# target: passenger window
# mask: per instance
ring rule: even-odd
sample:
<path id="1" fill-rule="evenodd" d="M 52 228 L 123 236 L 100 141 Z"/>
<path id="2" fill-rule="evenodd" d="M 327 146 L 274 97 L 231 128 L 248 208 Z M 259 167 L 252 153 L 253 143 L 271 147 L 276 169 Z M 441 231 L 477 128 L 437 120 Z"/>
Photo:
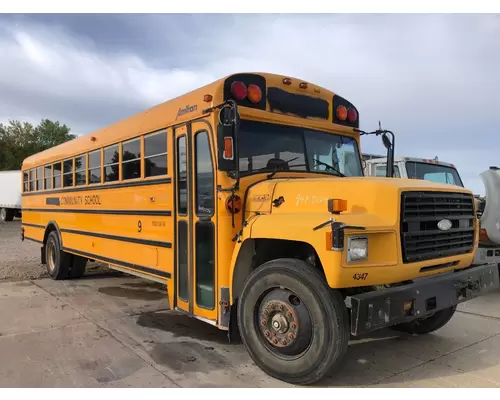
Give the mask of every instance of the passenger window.
<path id="1" fill-rule="evenodd" d="M 206 131 L 195 134 L 195 148 L 196 160 L 195 164 L 196 188 L 196 209 L 197 215 L 212 215 L 214 211 L 214 175 L 209 141 L 207 132 Z"/>
<path id="2" fill-rule="evenodd" d="M 107 182 L 117 181 L 119 178 L 119 158 L 118 145 L 114 145 L 104 149 L 104 181 Z"/>
<path id="3" fill-rule="evenodd" d="M 52 169 L 51 165 L 46 165 L 44 168 L 44 189 L 47 190 L 52 188 Z"/>
<path id="4" fill-rule="evenodd" d="M 136 139 L 123 143 L 122 148 L 122 179 L 124 180 L 140 178 L 141 176 L 141 160 L 140 143 L 140 139 Z"/>
<path id="5" fill-rule="evenodd" d="M 101 150 L 97 150 L 89 153 L 89 157 L 88 184 L 97 184 L 101 183 Z"/>
<path id="6" fill-rule="evenodd" d="M 86 156 L 84 155 L 79 157 L 75 158 L 75 180 L 76 186 L 81 186 L 86 184 Z"/>
<path id="7" fill-rule="evenodd" d="M 177 190 L 178 194 L 178 210 L 179 214 L 187 215 L 187 198 L 188 194 L 187 187 L 187 169 L 186 138 L 187 137 L 183 136 L 178 138 L 177 147 L 178 161 L 178 186 Z"/>
<path id="8" fill-rule="evenodd" d="M 31 169 L 29 172 L 29 191 L 31 192 L 35 191 L 35 169 Z"/>
<path id="9" fill-rule="evenodd" d="M 73 186 L 73 159 L 65 159 L 63 163 L 63 187 L 69 187 Z"/>
<path id="10" fill-rule="evenodd" d="M 53 187 L 54 189 L 62 187 L 61 186 L 61 177 L 62 165 L 60 161 L 59 163 L 57 163 L 53 164 Z"/>
<path id="11" fill-rule="evenodd" d="M 168 173 L 167 160 L 167 135 L 166 131 L 160 131 L 160 132 L 149 134 L 144 137 L 144 147 L 145 169 L 145 177 L 165 175 Z"/>
<path id="12" fill-rule="evenodd" d="M 36 190 L 43 190 L 43 169 L 42 167 L 38 167 L 36 171 L 37 176 L 36 177 Z"/>
<path id="13" fill-rule="evenodd" d="M 24 186 L 23 184 L 24 190 L 24 192 L 29 192 L 29 176 L 28 171 L 24 171 L 23 174 L 23 180 Z"/>

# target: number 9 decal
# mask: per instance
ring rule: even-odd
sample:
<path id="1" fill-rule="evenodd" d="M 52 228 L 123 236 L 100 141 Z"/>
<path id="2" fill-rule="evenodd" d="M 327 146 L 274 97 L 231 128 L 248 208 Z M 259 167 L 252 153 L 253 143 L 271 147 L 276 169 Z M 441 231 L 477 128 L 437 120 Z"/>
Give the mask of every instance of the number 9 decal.
<path id="1" fill-rule="evenodd" d="M 142 230 L 142 223 L 139 219 L 137 226 L 138 226 L 138 232 L 141 232 Z"/>

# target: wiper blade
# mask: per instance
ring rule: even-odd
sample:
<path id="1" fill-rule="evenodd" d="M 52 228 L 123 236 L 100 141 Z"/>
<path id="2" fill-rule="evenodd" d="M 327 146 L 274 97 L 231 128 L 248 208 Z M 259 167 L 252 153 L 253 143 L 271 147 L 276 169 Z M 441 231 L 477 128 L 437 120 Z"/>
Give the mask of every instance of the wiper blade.
<path id="1" fill-rule="evenodd" d="M 269 179 L 271 178 L 278 172 L 279 168 L 283 166 L 283 165 L 287 165 L 292 161 L 293 161 L 299 158 L 300 157 L 295 157 L 291 159 L 286 161 L 282 160 L 278 165 L 276 165 L 272 172 L 267 175 L 267 179 Z"/>
<path id="2" fill-rule="evenodd" d="M 337 169 L 331 165 L 328 164 L 317 159 L 314 159 L 313 157 L 313 161 L 326 167 L 330 169 L 335 172 L 338 176 L 343 177 L 345 177 L 346 176 Z"/>

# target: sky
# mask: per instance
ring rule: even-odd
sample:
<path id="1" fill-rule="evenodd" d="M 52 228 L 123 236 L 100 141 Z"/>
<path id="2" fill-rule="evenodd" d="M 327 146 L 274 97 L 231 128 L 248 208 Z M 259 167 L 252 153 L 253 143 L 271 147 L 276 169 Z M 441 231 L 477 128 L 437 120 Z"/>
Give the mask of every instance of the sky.
<path id="1" fill-rule="evenodd" d="M 139 14 L 87 14 L 1 14 L 0 22 L 0 123 L 16 119 L 37 124 L 44 117 L 69 125 L 73 133 L 84 134 L 230 74 L 238 72 L 270 72 L 298 78 L 324 87 L 348 99 L 359 109 L 362 130 L 374 130 L 380 124 L 396 133 L 396 155 L 441 159 L 456 165 L 466 186 L 478 194 L 484 194 L 484 188 L 478 174 L 492 165 L 500 165 L 500 14 L 320 14 L 219 14 Z M 362 137 L 362 152 L 384 154 L 385 150 L 379 138 Z"/>

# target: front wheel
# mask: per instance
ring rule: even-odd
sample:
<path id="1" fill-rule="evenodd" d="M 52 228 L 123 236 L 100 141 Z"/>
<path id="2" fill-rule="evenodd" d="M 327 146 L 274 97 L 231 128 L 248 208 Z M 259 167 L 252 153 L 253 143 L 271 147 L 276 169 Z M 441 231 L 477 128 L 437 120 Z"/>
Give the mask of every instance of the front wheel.
<path id="1" fill-rule="evenodd" d="M 439 329 L 446 325 L 450 321 L 454 314 L 456 310 L 456 305 L 443 310 L 441 310 L 429 316 L 417 319 L 413 321 L 406 323 L 399 324 L 391 327 L 394 330 L 411 334 L 418 334 L 418 335 L 430 333 Z"/>
<path id="2" fill-rule="evenodd" d="M 323 277 L 312 267 L 303 261 L 295 259 L 280 259 L 267 262 L 252 272 L 247 279 L 238 302 L 238 324 L 242 340 L 253 361 L 265 372 L 274 378 L 294 384 L 312 384 L 322 379 L 340 364 L 347 350 L 349 338 L 348 313 L 341 295 L 329 287 Z"/>

